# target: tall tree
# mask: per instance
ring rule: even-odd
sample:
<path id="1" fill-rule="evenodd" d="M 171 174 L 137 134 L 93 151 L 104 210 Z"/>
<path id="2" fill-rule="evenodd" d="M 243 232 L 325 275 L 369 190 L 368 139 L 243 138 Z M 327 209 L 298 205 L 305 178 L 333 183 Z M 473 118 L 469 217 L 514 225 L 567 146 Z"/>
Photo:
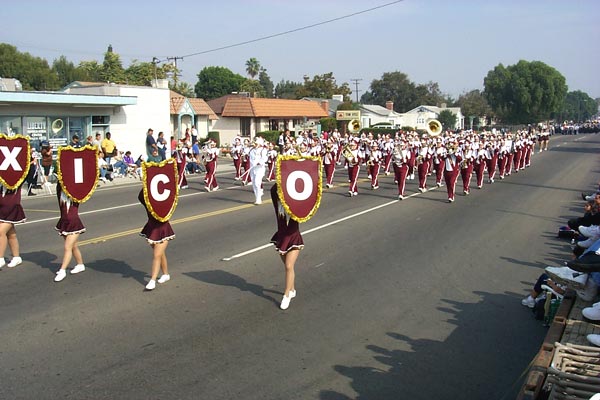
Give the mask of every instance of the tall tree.
<path id="1" fill-rule="evenodd" d="M 274 85 L 269 76 L 266 69 L 265 68 L 261 68 L 258 81 L 264 89 L 265 95 L 265 97 L 270 98 L 272 98 L 274 94 Z"/>
<path id="2" fill-rule="evenodd" d="M 126 80 L 128 84 L 144 86 L 150 86 L 153 79 L 163 79 L 167 78 L 167 74 L 173 71 L 174 67 L 172 64 L 165 64 L 158 66 L 157 64 L 150 62 L 140 62 L 137 60 L 133 60 L 129 67 L 124 72 Z"/>
<path id="3" fill-rule="evenodd" d="M 564 103 L 557 117 L 561 122 L 565 120 L 574 121 L 585 121 L 589 119 L 598 112 L 598 103 L 586 93 L 581 91 L 573 91 L 567 93 Z"/>
<path id="4" fill-rule="evenodd" d="M 416 85 L 415 90 L 416 94 L 415 107 L 419 105 L 432 105 L 439 106 L 444 100 L 444 95 L 441 91 L 437 82 L 431 81 L 425 84 L 420 84 Z"/>
<path id="5" fill-rule="evenodd" d="M 235 91 L 238 91 L 241 85 L 245 80 L 243 76 L 233 73 L 232 71 L 224 67 L 212 66 L 203 68 L 197 76 L 198 77 L 198 81 L 195 86 L 195 92 L 197 97 L 208 100 L 220 97 Z"/>
<path id="6" fill-rule="evenodd" d="M 461 108 L 462 114 L 471 121 L 470 118 L 473 117 L 473 121 L 477 120 L 481 121 L 482 118 L 492 116 L 492 110 L 484 96 L 480 90 L 473 90 L 471 91 L 460 95 L 457 101 L 457 106 Z"/>
<path id="7" fill-rule="evenodd" d="M 381 79 L 376 79 L 371 82 L 370 91 L 365 92 L 361 97 L 361 103 L 374 104 L 385 106 L 387 101 L 394 101 L 394 111 L 403 112 L 408 111 L 418 106 L 419 103 L 415 84 L 409 80 L 407 75 L 399 71 L 387 72 L 383 74 Z"/>
<path id="8" fill-rule="evenodd" d="M 102 80 L 101 74 L 102 70 L 102 66 L 95 60 L 89 61 L 81 61 L 78 66 L 79 69 L 85 72 L 87 78 L 84 80 L 95 82 L 101 82 Z"/>
<path id="9" fill-rule="evenodd" d="M 62 54 L 59 58 L 54 60 L 52 66 L 52 70 L 57 76 L 59 80 L 59 85 L 63 87 L 72 82 L 76 81 L 80 81 L 87 80 L 88 76 L 87 72 L 83 69 L 76 66 L 63 55 Z"/>
<path id="10" fill-rule="evenodd" d="M 349 97 L 352 92 L 347 82 L 342 84 L 343 85 L 338 86 L 332 72 L 321 75 L 315 75 L 311 80 L 308 76 L 304 76 L 304 84 L 297 88 L 296 94 L 298 98 L 309 97 L 323 98 L 330 99 L 334 95 L 342 95 L 346 98 Z"/>
<path id="11" fill-rule="evenodd" d="M 104 59 L 101 70 L 100 77 L 104 82 L 122 83 L 126 83 L 126 75 L 120 57 L 117 53 L 114 53 L 111 45 L 109 45 L 108 49 L 104 56 Z"/>
<path id="12" fill-rule="evenodd" d="M 438 118 L 438 121 L 442 124 L 443 128 L 443 129 L 454 130 L 456 126 L 457 118 L 457 117 L 454 113 L 447 109 L 440 111 Z"/>
<path id="13" fill-rule="evenodd" d="M 488 102 L 496 114 L 503 122 L 512 123 L 533 123 L 549 119 L 551 115 L 558 112 L 564 101 L 567 91 L 567 86 L 564 76 L 555 69 L 539 61 L 530 62 L 522 60 L 516 64 L 505 68 L 501 63 L 488 73 L 484 80 L 484 93 Z"/>
<path id="14" fill-rule="evenodd" d="M 240 86 L 239 91 L 244 92 L 250 93 L 251 97 L 256 97 L 265 98 L 265 91 L 259 81 L 251 79 L 246 79 Z"/>
<path id="15" fill-rule="evenodd" d="M 259 61 L 255 58 L 253 57 L 246 61 L 246 71 L 252 80 L 253 79 L 259 74 L 261 67 Z"/>
<path id="16" fill-rule="evenodd" d="M 175 84 L 174 82 L 169 82 L 169 88 L 174 91 L 185 97 L 191 98 L 195 97 L 194 87 L 193 87 L 188 83 L 179 81 L 179 82 Z"/>
<path id="17" fill-rule="evenodd" d="M 286 99 L 298 99 L 296 93 L 299 87 L 303 86 L 301 83 L 289 81 L 284 81 L 283 79 L 275 86 L 274 93 L 275 98 Z"/>
<path id="18" fill-rule="evenodd" d="M 47 61 L 39 57 L 35 57 L 28 53 L 22 53 L 18 51 L 16 47 L 4 43 L 0 43 L 0 76 L 6 78 L 14 78 L 20 81 L 24 90 L 54 90 L 60 87 L 58 76 L 50 67 Z"/>

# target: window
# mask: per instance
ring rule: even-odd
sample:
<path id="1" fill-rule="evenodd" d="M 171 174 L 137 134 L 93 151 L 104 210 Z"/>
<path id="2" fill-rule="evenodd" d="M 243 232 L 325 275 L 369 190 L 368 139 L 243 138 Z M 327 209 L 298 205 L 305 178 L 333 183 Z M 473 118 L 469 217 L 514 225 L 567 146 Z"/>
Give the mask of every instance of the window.
<path id="1" fill-rule="evenodd" d="M 4 133 L 8 136 L 13 136 L 18 134 L 22 134 L 22 122 L 21 117 L 0 117 L 0 133 Z"/>
<path id="2" fill-rule="evenodd" d="M 240 130 L 241 136 L 250 136 L 251 132 L 251 118 L 240 118 Z"/>

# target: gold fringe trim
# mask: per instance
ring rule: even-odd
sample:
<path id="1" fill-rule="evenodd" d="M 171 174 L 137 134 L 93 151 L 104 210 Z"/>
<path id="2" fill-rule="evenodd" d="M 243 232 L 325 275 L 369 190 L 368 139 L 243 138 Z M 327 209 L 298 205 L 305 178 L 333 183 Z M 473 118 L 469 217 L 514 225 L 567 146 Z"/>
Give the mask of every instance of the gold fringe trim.
<path id="1" fill-rule="evenodd" d="M 98 184 L 99 176 L 98 153 L 98 149 L 95 147 L 90 145 L 86 145 L 79 148 L 75 148 L 71 146 L 59 147 L 57 154 L 57 176 L 63 192 L 73 201 L 79 203 L 83 203 L 90 199 L 94 192 Z M 76 199 L 65 187 L 63 183 L 63 179 L 60 160 L 62 150 L 68 150 L 77 152 L 81 152 L 87 149 L 88 150 L 93 150 L 95 153 L 95 178 L 94 183 L 91 190 L 83 199 Z"/>
<path id="2" fill-rule="evenodd" d="M 143 162 L 142 165 L 143 187 L 143 191 L 144 199 L 146 205 L 152 217 L 161 222 L 166 222 L 170 219 L 174 212 L 178 203 L 179 191 L 178 172 L 176 163 L 173 158 L 167 159 L 160 162 Z M 157 214 L 153 208 L 149 198 L 148 190 L 147 173 L 147 168 L 152 167 L 162 167 L 167 164 L 171 164 L 174 170 L 175 186 L 176 188 L 175 199 L 171 209 L 166 217 L 161 217 Z"/>
<path id="3" fill-rule="evenodd" d="M 277 192 L 279 200 L 288 215 L 297 222 L 302 223 L 310 220 L 319 208 L 322 196 L 322 181 L 323 167 L 322 158 L 317 156 L 308 156 L 286 155 L 278 155 L 276 169 L 276 181 L 278 185 Z M 312 209 L 306 217 L 301 218 L 292 213 L 289 206 L 285 201 L 282 187 L 281 166 L 281 161 L 287 161 L 290 160 L 295 160 L 299 162 L 306 160 L 318 161 L 318 169 L 317 190 L 318 190 L 316 202 Z"/>
<path id="4" fill-rule="evenodd" d="M 16 190 L 20 187 L 23 182 L 27 177 L 30 168 L 31 160 L 31 153 L 30 140 L 29 136 L 25 136 L 18 134 L 14 136 L 9 137 L 3 133 L 0 133 L 0 137 L 8 140 L 23 139 L 27 140 L 27 161 L 25 169 L 21 178 L 17 182 L 14 186 L 8 185 L 6 181 L 0 176 L 0 183 L 8 189 L 11 190 Z"/>

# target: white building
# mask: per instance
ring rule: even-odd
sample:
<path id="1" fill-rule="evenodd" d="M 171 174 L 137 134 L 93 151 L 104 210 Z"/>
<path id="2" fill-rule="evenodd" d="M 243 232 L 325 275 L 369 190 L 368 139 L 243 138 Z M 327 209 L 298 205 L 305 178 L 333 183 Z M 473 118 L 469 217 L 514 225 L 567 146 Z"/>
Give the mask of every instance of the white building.
<path id="1" fill-rule="evenodd" d="M 458 118 L 454 127 L 445 127 L 443 128 L 452 130 L 459 129 L 464 129 L 464 117 L 459 107 L 446 107 L 443 104 L 442 107 L 423 105 L 411 110 L 403 114 L 403 125 L 413 127 L 413 128 L 425 130 L 427 126 L 427 121 L 430 119 L 438 119 L 441 112 L 447 110 L 453 113 Z"/>
<path id="2" fill-rule="evenodd" d="M 378 124 L 384 123 L 389 124 L 394 128 L 399 128 L 405 125 L 403 114 L 395 112 L 393 109 L 393 101 L 387 101 L 385 107 L 377 105 L 360 105 L 359 108 L 361 112 L 361 125 L 366 128 Z"/>

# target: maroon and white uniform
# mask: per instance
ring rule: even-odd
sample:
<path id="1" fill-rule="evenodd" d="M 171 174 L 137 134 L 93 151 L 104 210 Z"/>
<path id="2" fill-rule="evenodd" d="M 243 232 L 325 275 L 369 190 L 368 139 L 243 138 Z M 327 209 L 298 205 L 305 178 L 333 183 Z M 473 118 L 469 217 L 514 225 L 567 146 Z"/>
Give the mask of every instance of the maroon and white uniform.
<path id="1" fill-rule="evenodd" d="M 251 170 L 249 153 L 252 148 L 249 143 L 250 143 L 248 139 L 243 146 L 241 161 L 241 166 L 243 170 L 242 175 L 241 173 L 240 179 L 245 186 L 250 180 L 250 172 Z"/>
<path id="2" fill-rule="evenodd" d="M 143 189 L 139 192 L 138 199 L 145 209 L 146 209 L 148 220 L 140 232 L 140 236 L 146 238 L 147 242 L 151 244 L 155 244 L 174 239 L 175 238 L 175 234 L 169 222 L 170 221 L 161 222 L 155 219 L 149 211 L 144 200 Z"/>
<path id="3" fill-rule="evenodd" d="M 335 158 L 338 151 L 337 146 L 331 141 L 327 145 L 323 147 L 324 150 L 322 154 L 325 173 L 326 183 L 326 187 L 329 188 L 333 187 L 333 180 L 335 172 L 335 168 L 336 160 Z"/>
<path id="4" fill-rule="evenodd" d="M 467 196 L 470 192 L 470 183 L 474 167 L 475 153 L 470 147 L 470 144 L 467 144 L 465 149 L 462 153 L 462 164 L 460 170 L 461 177 L 463 185 L 463 193 Z"/>
<path id="5" fill-rule="evenodd" d="M 217 166 L 219 150 L 214 142 L 209 142 L 208 146 L 204 152 L 206 173 L 205 178 L 205 189 L 210 192 L 218 189 L 219 188 L 215 174 Z"/>
<path id="6" fill-rule="evenodd" d="M 458 177 L 460 168 L 459 165 L 462 159 L 461 155 L 457 152 L 453 152 L 449 151 L 444 160 L 445 165 L 444 170 L 444 178 L 447 189 L 448 199 L 449 202 L 453 202 L 455 198 L 455 189 L 456 181 Z"/>
<path id="7" fill-rule="evenodd" d="M 284 255 L 291 250 L 302 250 L 304 247 L 303 239 L 299 230 L 299 223 L 287 215 L 279 200 L 277 193 L 277 184 L 274 184 L 271 188 L 271 196 L 275 211 L 277 222 L 277 230 L 271 239 L 271 240 L 279 254 Z"/>
<path id="8" fill-rule="evenodd" d="M 492 142 L 488 142 L 485 146 L 485 152 L 486 166 L 488 174 L 488 183 L 494 183 L 495 174 L 496 172 L 496 168 L 498 164 L 498 160 L 499 152 L 496 144 Z"/>
<path id="9" fill-rule="evenodd" d="M 398 186 L 398 198 L 403 199 L 405 195 L 406 180 L 408 175 L 409 169 L 409 163 L 411 156 L 411 152 L 407 148 L 406 143 L 401 145 L 402 149 L 395 149 L 392 160 L 394 171 L 395 180 Z"/>
<path id="10" fill-rule="evenodd" d="M 378 177 L 383 159 L 383 153 L 379 150 L 377 145 L 374 145 L 371 149 L 369 156 L 369 162 L 371 170 L 370 172 L 371 176 L 371 188 L 375 190 L 379 188 Z"/>
<path id="11" fill-rule="evenodd" d="M 357 148 L 357 144 L 355 141 L 352 147 L 349 157 L 345 157 L 348 169 L 348 177 L 350 182 L 349 187 L 349 192 L 350 196 L 354 196 L 358 195 L 358 175 L 359 175 L 361 159 L 359 150 Z"/>
<path id="12" fill-rule="evenodd" d="M 177 168 L 178 176 L 178 182 L 179 188 L 188 188 L 188 183 L 185 174 L 187 161 L 187 157 L 186 155 L 180 146 L 178 146 L 173 155 L 175 159 Z"/>
<path id="13" fill-rule="evenodd" d="M 421 147 L 418 149 L 417 160 L 417 170 L 419 182 L 419 190 L 423 193 L 426 189 L 426 185 L 427 175 L 429 171 L 431 160 L 431 156 L 432 156 L 430 148 L 427 144 L 423 143 Z"/>
<path id="14" fill-rule="evenodd" d="M 21 189 L 20 187 L 15 190 L 9 190 L 4 186 L 0 184 L 0 222 L 15 224 L 26 222 L 26 217 L 21 202 Z"/>
<path id="15" fill-rule="evenodd" d="M 62 187 L 59 182 L 57 185 L 56 189 L 60 212 L 60 219 L 54 229 L 62 236 L 85 233 L 86 229 L 81 220 L 78 213 L 79 203 L 72 200 L 63 192 Z"/>
<path id="16" fill-rule="evenodd" d="M 277 151 L 272 143 L 269 144 L 269 149 L 267 153 L 267 174 L 266 172 L 267 177 L 267 181 L 271 182 L 272 181 L 276 179 L 276 161 L 278 156 L 278 152 Z"/>
<path id="17" fill-rule="evenodd" d="M 435 152 L 432 158 L 436 176 L 436 185 L 441 188 L 442 184 L 443 174 L 445 166 L 446 148 L 443 146 L 441 141 L 436 144 Z"/>
<path id="18" fill-rule="evenodd" d="M 485 170 L 486 166 L 486 161 L 487 153 L 485 149 L 482 147 L 477 150 L 475 159 L 474 164 L 474 171 L 476 175 L 477 187 L 479 189 L 481 189 L 483 185 L 484 175 Z"/>
<path id="19" fill-rule="evenodd" d="M 241 165 L 243 153 L 243 147 L 239 138 L 236 138 L 233 145 L 231 147 L 231 154 L 233 161 L 235 171 L 235 175 L 234 180 L 240 180 L 242 172 L 242 165 Z"/>

